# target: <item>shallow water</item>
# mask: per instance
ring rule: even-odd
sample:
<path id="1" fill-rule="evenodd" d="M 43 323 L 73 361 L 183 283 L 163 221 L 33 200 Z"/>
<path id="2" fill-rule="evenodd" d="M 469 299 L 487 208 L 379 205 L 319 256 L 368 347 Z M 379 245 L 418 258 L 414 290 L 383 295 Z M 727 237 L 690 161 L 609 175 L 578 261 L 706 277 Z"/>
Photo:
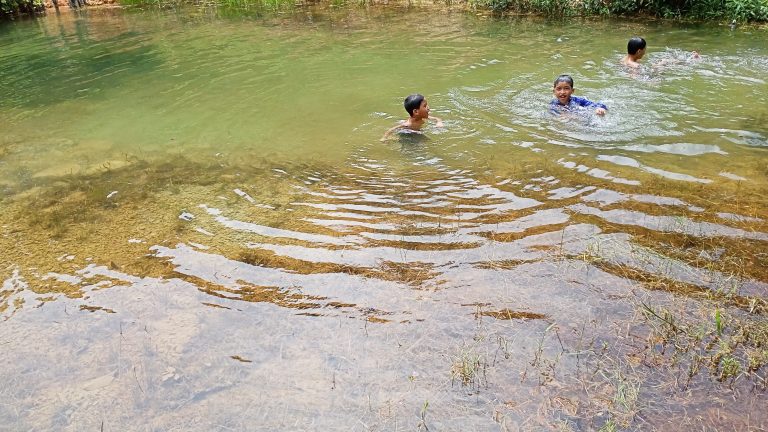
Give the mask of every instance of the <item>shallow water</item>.
<path id="1" fill-rule="evenodd" d="M 761 430 L 768 427 L 765 366 L 750 368 L 750 360 L 768 354 L 757 338 L 739 338 L 741 328 L 764 329 L 768 283 L 768 133 L 766 32 L 757 29 L 609 21 L 547 22 L 535 19 L 491 19 L 464 12 L 376 9 L 308 9 L 257 18 L 222 18 L 211 10 L 155 11 L 96 10 L 0 25 L 0 80 L 6 95 L 0 101 L 0 257 L 0 383 L 0 430 L 612 430 Z M 555 118 L 546 112 L 555 75 L 572 73 L 577 95 L 607 103 L 609 114 Z M 445 128 L 426 127 L 425 134 L 378 141 L 385 130 L 403 118 L 402 98 L 413 91 L 425 94 Z M 631 74 L 617 65 L 627 37 L 641 33 L 650 42 L 644 70 Z M 704 335 L 684 348 L 683 326 Z M 729 357 L 740 364 L 739 374 L 723 375 Z"/>

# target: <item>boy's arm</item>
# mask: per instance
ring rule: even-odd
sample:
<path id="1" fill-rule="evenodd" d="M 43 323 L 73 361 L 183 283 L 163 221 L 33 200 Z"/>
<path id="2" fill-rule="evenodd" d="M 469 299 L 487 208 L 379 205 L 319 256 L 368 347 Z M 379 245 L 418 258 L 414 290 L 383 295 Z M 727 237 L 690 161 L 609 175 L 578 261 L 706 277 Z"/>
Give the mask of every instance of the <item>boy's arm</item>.
<path id="1" fill-rule="evenodd" d="M 435 125 L 437 127 L 444 127 L 443 120 L 439 118 L 434 116 L 432 116 L 428 117 L 436 122 Z"/>
<path id="2" fill-rule="evenodd" d="M 593 107 L 595 108 L 595 113 L 600 116 L 605 115 L 608 109 L 608 108 L 605 104 L 598 102 L 591 102 Z"/>
<path id="3" fill-rule="evenodd" d="M 387 130 L 383 136 L 380 140 L 381 141 L 385 141 L 389 136 L 393 132 L 404 127 L 404 125 L 403 124 L 399 124 Z"/>
<path id="4" fill-rule="evenodd" d="M 598 102 L 593 102 L 587 99 L 583 98 L 578 98 L 572 97 L 572 99 L 575 99 L 578 104 L 582 107 L 586 107 L 595 108 L 595 113 L 599 115 L 603 115 L 607 112 L 608 108 L 605 104 Z"/>

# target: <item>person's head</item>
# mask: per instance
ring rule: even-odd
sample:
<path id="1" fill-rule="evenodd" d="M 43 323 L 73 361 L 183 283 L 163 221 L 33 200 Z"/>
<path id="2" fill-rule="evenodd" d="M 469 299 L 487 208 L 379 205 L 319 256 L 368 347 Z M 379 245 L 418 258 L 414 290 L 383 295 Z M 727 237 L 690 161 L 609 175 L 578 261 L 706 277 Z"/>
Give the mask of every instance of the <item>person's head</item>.
<path id="1" fill-rule="evenodd" d="M 646 47 L 646 42 L 643 38 L 639 37 L 632 37 L 628 42 L 627 47 L 627 51 L 629 55 L 635 56 L 639 59 L 644 55 Z"/>
<path id="2" fill-rule="evenodd" d="M 421 118 L 428 118 L 430 109 L 426 100 L 423 95 L 419 94 L 413 94 L 406 97 L 404 101 L 404 108 L 408 113 L 410 117 L 418 119 Z"/>
<path id="3" fill-rule="evenodd" d="M 571 75 L 564 74 L 557 77 L 554 81 L 553 92 L 555 96 L 561 104 L 568 104 L 570 100 L 571 95 L 574 89 L 574 83 Z"/>

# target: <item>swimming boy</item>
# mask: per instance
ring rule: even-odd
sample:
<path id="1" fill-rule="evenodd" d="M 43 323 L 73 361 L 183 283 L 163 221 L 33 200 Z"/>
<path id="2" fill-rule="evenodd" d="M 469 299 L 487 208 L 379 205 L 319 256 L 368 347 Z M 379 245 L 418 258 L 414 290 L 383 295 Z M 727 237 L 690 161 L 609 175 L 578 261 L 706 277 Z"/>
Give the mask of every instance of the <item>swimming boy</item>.
<path id="1" fill-rule="evenodd" d="M 580 97 L 572 96 L 574 90 L 572 77 L 564 74 L 559 76 L 555 79 L 553 91 L 555 98 L 550 103 L 550 111 L 557 114 L 574 110 L 579 107 L 595 108 L 595 114 L 603 116 L 607 111 L 607 106 L 601 103 L 596 103 Z"/>
<path id="2" fill-rule="evenodd" d="M 625 65 L 631 67 L 636 68 L 640 66 L 639 60 L 643 57 L 646 51 L 646 42 L 643 38 L 639 37 L 633 37 L 628 41 L 627 48 L 627 55 L 623 58 L 621 62 Z"/>
<path id="3" fill-rule="evenodd" d="M 433 119 L 436 123 L 436 127 L 443 127 L 443 121 L 435 116 L 430 117 L 430 108 L 424 96 L 420 94 L 413 94 L 406 97 L 404 101 L 404 109 L 409 113 L 409 118 L 403 121 L 398 125 L 386 131 L 381 141 L 386 140 L 391 133 L 398 130 L 409 131 L 419 132 L 427 119 Z"/>
<path id="4" fill-rule="evenodd" d="M 622 64 L 636 69 L 642 65 L 638 61 L 643 58 L 646 52 L 646 41 L 640 37 L 633 37 L 628 41 L 627 48 L 627 55 L 621 60 Z M 668 64 L 680 63 L 682 60 L 669 59 L 664 59 L 651 66 L 655 68 Z M 690 60 L 695 60 L 700 59 L 700 54 L 696 51 L 692 51 L 691 54 Z"/>

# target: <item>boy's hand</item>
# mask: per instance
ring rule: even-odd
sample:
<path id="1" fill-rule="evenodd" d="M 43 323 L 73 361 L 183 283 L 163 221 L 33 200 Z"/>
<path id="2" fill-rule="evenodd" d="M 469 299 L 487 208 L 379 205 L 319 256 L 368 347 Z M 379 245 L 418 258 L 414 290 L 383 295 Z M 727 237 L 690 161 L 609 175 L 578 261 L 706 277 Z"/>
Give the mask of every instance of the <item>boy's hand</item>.
<path id="1" fill-rule="evenodd" d="M 442 120 L 439 120 L 437 121 L 435 126 L 439 128 L 443 128 L 444 126 L 444 122 L 443 124 Z"/>
<path id="2" fill-rule="evenodd" d="M 602 116 L 606 114 L 606 110 L 603 108 L 597 108 L 595 111 L 596 114 Z"/>

